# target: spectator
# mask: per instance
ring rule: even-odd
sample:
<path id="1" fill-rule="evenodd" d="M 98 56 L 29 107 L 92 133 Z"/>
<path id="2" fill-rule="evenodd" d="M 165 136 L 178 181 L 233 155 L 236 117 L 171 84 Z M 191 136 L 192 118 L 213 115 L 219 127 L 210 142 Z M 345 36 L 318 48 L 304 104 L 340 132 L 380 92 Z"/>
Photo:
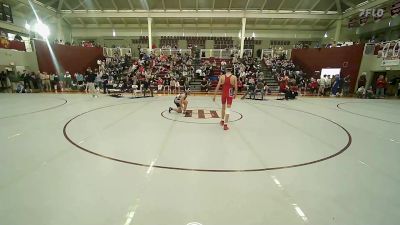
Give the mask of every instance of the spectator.
<path id="1" fill-rule="evenodd" d="M 243 91 L 243 85 L 244 87 L 242 80 L 240 79 L 238 79 L 238 91 L 239 93 Z"/>
<path id="2" fill-rule="evenodd" d="M 318 90 L 318 83 L 316 79 L 315 78 L 311 78 L 311 81 L 309 85 L 309 88 L 312 95 L 316 94 L 316 93 Z"/>
<path id="3" fill-rule="evenodd" d="M 55 75 L 56 74 L 52 73 L 49 75 L 50 81 L 50 92 L 52 87 L 53 88 L 55 84 L 54 77 L 55 79 Z"/>
<path id="4" fill-rule="evenodd" d="M 88 70 L 87 79 L 87 90 L 88 90 L 91 95 L 92 93 L 92 97 L 97 98 L 98 96 L 96 95 L 95 82 L 97 76 L 98 75 L 90 70 L 89 72 Z"/>
<path id="5" fill-rule="evenodd" d="M 171 92 L 171 87 L 170 82 L 171 82 L 169 77 L 166 77 L 164 80 L 164 84 L 163 82 L 164 88 L 164 95 L 167 88 L 167 93 L 170 94 Z"/>
<path id="6" fill-rule="evenodd" d="M 32 91 L 31 88 L 32 90 L 31 81 L 31 77 L 29 73 L 25 70 L 24 70 L 21 76 L 23 80 L 24 90 L 25 88 L 26 92 L 30 92 Z"/>
<path id="7" fill-rule="evenodd" d="M 161 92 L 163 89 L 163 81 L 161 77 L 159 77 L 157 81 L 158 92 Z"/>
<path id="8" fill-rule="evenodd" d="M 347 75 L 343 80 L 343 86 L 342 90 L 343 92 L 343 96 L 346 96 L 346 98 L 349 94 L 350 82 L 350 75 Z"/>
<path id="9" fill-rule="evenodd" d="M 58 89 L 60 82 L 60 78 L 58 74 L 54 74 L 53 77 L 53 85 L 55 93 L 59 92 L 58 91 Z"/>
<path id="10" fill-rule="evenodd" d="M 6 80 L 7 76 L 5 71 L 1 71 L 0 75 L 1 87 L 3 88 L 7 87 Z"/>
<path id="11" fill-rule="evenodd" d="M 397 97 L 400 98 L 400 82 L 398 82 L 397 87 Z"/>
<path id="12" fill-rule="evenodd" d="M 39 75 L 41 80 L 42 86 L 41 84 L 42 89 L 41 90 L 42 92 L 45 91 L 47 92 L 48 87 L 47 84 L 47 77 L 45 72 L 40 72 Z"/>
<path id="13" fill-rule="evenodd" d="M 326 95 L 327 93 L 328 97 L 331 93 L 332 89 L 332 80 L 330 75 L 326 76 L 324 76 L 325 80 L 325 90 L 324 95 Z"/>
<path id="14" fill-rule="evenodd" d="M 384 98 L 384 92 L 387 82 L 385 79 L 386 78 L 382 75 L 380 75 L 377 80 L 376 83 L 376 97 L 379 98 Z"/>
<path id="15" fill-rule="evenodd" d="M 209 89 L 209 82 L 210 81 L 206 80 L 206 78 L 203 78 L 202 82 L 201 80 L 201 91 L 204 91 L 208 93 Z"/>
<path id="16" fill-rule="evenodd" d="M 339 95 L 340 81 L 340 75 L 336 75 L 336 77 L 335 75 L 333 79 L 332 92 L 332 96 L 337 96 Z"/>
<path id="17" fill-rule="evenodd" d="M 175 78 L 172 78 L 171 82 L 170 83 L 171 91 L 174 95 L 176 92 L 176 83 Z"/>
<path id="18" fill-rule="evenodd" d="M 359 87 L 356 93 L 357 98 L 364 98 L 365 96 L 365 91 L 366 91 L 364 86 L 360 86 L 362 87 Z"/>
<path id="19" fill-rule="evenodd" d="M 72 78 L 71 73 L 70 75 L 69 71 L 66 71 L 64 79 L 65 81 L 65 88 L 69 89 L 71 88 Z"/>
<path id="20" fill-rule="evenodd" d="M 318 90 L 318 94 L 316 95 L 320 96 L 320 95 L 324 96 L 325 94 L 325 86 L 326 82 L 325 84 L 326 80 L 325 82 L 326 75 L 324 75 L 324 78 L 321 78 L 317 80 L 318 82 L 319 89 Z"/>

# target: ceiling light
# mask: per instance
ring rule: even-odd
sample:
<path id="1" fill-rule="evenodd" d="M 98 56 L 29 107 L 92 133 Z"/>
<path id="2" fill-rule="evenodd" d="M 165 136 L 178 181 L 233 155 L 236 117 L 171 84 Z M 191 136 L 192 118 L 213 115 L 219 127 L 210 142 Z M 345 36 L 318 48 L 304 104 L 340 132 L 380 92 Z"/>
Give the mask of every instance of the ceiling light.
<path id="1" fill-rule="evenodd" d="M 26 21 L 25 25 L 25 29 L 29 31 L 30 31 L 31 26 L 30 28 L 30 26 Z"/>
<path id="2" fill-rule="evenodd" d="M 45 39 L 47 39 L 47 38 L 50 34 L 50 32 L 49 27 L 45 24 L 41 22 L 43 21 L 37 20 L 39 21 L 35 24 L 34 29 L 36 33 L 37 33 Z"/>

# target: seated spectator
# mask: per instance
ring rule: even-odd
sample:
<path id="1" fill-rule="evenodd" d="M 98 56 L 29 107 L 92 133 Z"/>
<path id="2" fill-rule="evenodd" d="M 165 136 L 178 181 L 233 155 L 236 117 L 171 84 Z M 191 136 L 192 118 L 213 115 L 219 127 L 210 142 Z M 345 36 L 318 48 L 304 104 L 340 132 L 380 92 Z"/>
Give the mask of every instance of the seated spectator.
<path id="1" fill-rule="evenodd" d="M 159 77 L 157 81 L 158 92 L 162 92 L 161 91 L 163 88 L 163 83 L 164 83 L 161 77 Z"/>
<path id="2" fill-rule="evenodd" d="M 247 90 L 246 92 L 241 99 L 245 99 L 247 96 L 248 95 L 249 95 L 251 99 L 252 93 L 256 92 L 255 91 L 255 84 L 249 83 L 247 85 Z"/>
<path id="3" fill-rule="evenodd" d="M 242 92 L 243 91 L 243 87 L 244 87 L 243 83 L 241 79 L 238 79 L 238 92 Z"/>
<path id="4" fill-rule="evenodd" d="M 292 87 L 286 86 L 285 93 L 284 91 L 285 95 L 285 100 L 288 100 L 295 99 L 296 95 L 296 91 L 295 93 L 291 88 Z"/>
<path id="5" fill-rule="evenodd" d="M 253 95 L 253 99 L 257 98 L 256 97 L 256 94 L 259 93 L 261 94 L 263 100 L 265 94 L 264 83 L 260 81 L 258 81 L 255 86 L 255 88 L 252 94 Z M 250 97 L 251 99 L 251 96 Z"/>
<path id="6" fill-rule="evenodd" d="M 201 91 L 204 91 L 208 93 L 209 89 L 209 85 L 210 87 L 209 83 L 209 81 L 205 79 L 207 78 L 203 78 L 202 82 L 201 83 Z"/>
<path id="7" fill-rule="evenodd" d="M 373 99 L 377 97 L 375 96 L 372 88 L 371 85 L 365 92 L 365 98 L 369 99 Z"/>
<path id="8" fill-rule="evenodd" d="M 312 78 L 311 77 L 311 81 L 308 86 L 312 95 L 313 95 L 317 92 L 318 88 L 318 83 L 316 79 Z"/>
<path id="9" fill-rule="evenodd" d="M 363 86 L 359 87 L 356 93 L 357 98 L 364 98 L 365 96 L 365 88 L 366 87 Z"/>

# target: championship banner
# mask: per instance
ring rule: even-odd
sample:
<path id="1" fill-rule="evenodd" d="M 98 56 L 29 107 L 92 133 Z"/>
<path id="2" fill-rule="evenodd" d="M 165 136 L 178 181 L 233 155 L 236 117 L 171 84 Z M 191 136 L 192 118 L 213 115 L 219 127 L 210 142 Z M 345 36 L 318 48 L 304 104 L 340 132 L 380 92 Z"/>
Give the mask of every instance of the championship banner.
<path id="1" fill-rule="evenodd" d="M 359 21 L 359 25 L 362 26 L 363 26 L 368 22 L 368 18 L 370 17 L 367 16 L 363 16 L 365 17 L 360 17 Z"/>
<path id="2" fill-rule="evenodd" d="M 357 27 L 359 26 L 359 22 L 360 22 L 358 18 L 351 18 L 350 20 L 349 18 L 348 27 L 348 28 L 352 28 Z"/>
<path id="3" fill-rule="evenodd" d="M 394 17 L 399 15 L 400 13 L 400 0 L 397 0 L 392 4 L 391 9 L 391 16 Z"/>
<path id="4" fill-rule="evenodd" d="M 15 41 L 10 41 L 4 38 L 0 38 L 0 48 L 8 49 L 12 49 L 20 51 L 26 51 L 25 44 L 26 43 L 13 40 Z"/>

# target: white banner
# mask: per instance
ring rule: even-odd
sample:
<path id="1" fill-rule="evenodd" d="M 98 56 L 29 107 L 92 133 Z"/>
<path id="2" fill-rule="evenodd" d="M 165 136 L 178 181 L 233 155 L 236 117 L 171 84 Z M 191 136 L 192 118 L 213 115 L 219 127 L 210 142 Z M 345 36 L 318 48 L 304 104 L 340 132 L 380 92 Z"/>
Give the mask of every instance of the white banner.
<path id="1" fill-rule="evenodd" d="M 381 66 L 385 67 L 390 66 L 395 66 L 400 65 L 400 59 L 384 59 L 382 62 Z"/>

